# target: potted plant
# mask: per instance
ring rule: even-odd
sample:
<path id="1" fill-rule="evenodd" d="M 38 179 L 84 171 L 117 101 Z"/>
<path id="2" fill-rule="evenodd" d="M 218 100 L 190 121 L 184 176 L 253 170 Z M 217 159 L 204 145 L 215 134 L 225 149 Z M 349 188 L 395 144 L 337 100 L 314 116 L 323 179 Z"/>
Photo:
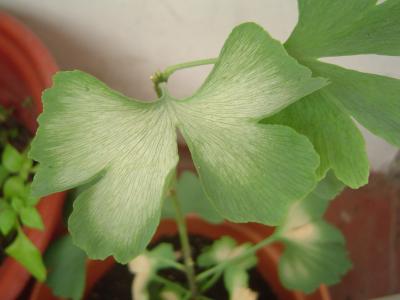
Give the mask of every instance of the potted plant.
<path id="1" fill-rule="evenodd" d="M 318 61 L 322 57 L 365 53 L 396 55 L 400 54 L 400 45 L 398 39 L 400 2 L 388 0 L 384 2 L 351 0 L 340 3 L 326 0 L 299 0 L 300 21 L 284 46 L 272 38 L 257 24 L 245 23 L 234 28 L 225 43 L 219 57 L 175 65 L 155 74 L 152 78 L 158 98 L 151 102 L 143 102 L 125 97 L 90 75 L 80 71 L 59 72 L 54 78 L 54 85 L 43 94 L 45 109 L 39 120 L 40 126 L 32 145 L 30 156 L 40 163 L 33 184 L 34 195 L 44 195 L 80 186 L 84 187 L 75 202 L 68 226 L 74 243 L 82 249 L 93 259 L 104 259 L 111 255 L 136 275 L 131 289 L 135 299 L 210 299 L 207 290 L 221 278 L 230 299 L 255 299 L 258 293 L 249 286 L 248 271 L 257 261 L 255 253 L 269 244 L 280 242 L 285 246 L 279 262 L 279 276 L 284 287 L 309 293 L 323 284 L 336 284 L 350 267 L 341 233 L 322 218 L 328 204 L 344 187 L 357 188 L 368 182 L 369 166 L 363 138 L 353 121 L 352 116 L 370 130 L 395 145 L 400 145 L 400 104 L 398 100 L 400 85 L 396 79 L 353 71 Z M 203 248 L 194 260 L 184 214 L 190 211 L 209 219 L 211 215 L 237 223 L 253 222 L 276 227 L 272 234 L 252 243 L 239 243 L 224 236 Z M 177 70 L 204 64 L 215 64 L 213 69 L 201 87 L 190 97 L 180 100 L 170 95 L 167 88 L 168 78 Z M 179 196 L 183 178 L 177 177 L 178 150 L 176 130 L 181 133 L 189 148 L 204 196 L 198 201 Z M 145 250 L 156 231 L 164 207 L 173 206 L 181 248 L 177 254 L 170 241 Z M 187 282 L 180 284 L 163 275 L 162 270 L 171 268 L 184 273 Z"/>
<path id="2" fill-rule="evenodd" d="M 27 156 L 30 139 L 36 128 L 36 118 L 41 109 L 41 91 L 50 85 L 52 75 L 57 69 L 55 64 L 45 48 L 33 34 L 15 19 L 0 11 L 0 149 L 1 154 L 0 173 L 0 228 L 1 252 L 0 275 L 0 291 L 1 299 L 9 300 L 14 299 L 21 293 L 28 281 L 31 273 L 39 280 L 43 280 L 45 276 L 45 270 L 41 260 L 40 252 L 44 250 L 49 242 L 53 232 L 57 225 L 62 206 L 63 194 L 52 195 L 44 198 L 37 204 L 39 198 L 30 197 L 30 186 L 31 176 L 35 167 Z"/>
<path id="3" fill-rule="evenodd" d="M 56 295 L 63 298 L 80 299 L 85 295 L 90 299 L 98 299 L 100 294 L 104 299 L 120 298 L 127 293 L 129 294 L 134 275 L 126 270 L 120 274 L 121 266 L 111 259 L 102 261 L 92 260 L 85 264 L 87 257 L 83 251 L 72 243 L 72 238 L 68 235 L 59 239 L 50 246 L 45 255 L 45 260 L 49 270 L 49 275 L 45 284 L 39 283 L 35 284 L 30 300 L 54 300 L 59 299 Z M 233 239 L 238 243 L 255 244 L 263 240 L 273 232 L 273 228 L 262 226 L 255 228 L 259 224 L 236 224 L 225 222 L 204 202 L 205 196 L 199 181 L 192 171 L 183 171 L 176 187 L 186 219 L 194 251 L 196 257 L 200 256 L 202 250 L 206 250 L 214 240 L 228 241 L 232 243 Z M 330 300 L 329 294 L 326 286 L 321 286 L 314 293 L 307 295 L 303 293 L 289 291 L 283 287 L 279 280 L 278 269 L 278 258 L 282 248 L 272 245 L 267 247 L 263 247 L 257 251 L 257 258 L 251 257 L 258 260 L 258 267 L 251 267 L 249 282 L 251 286 L 261 287 L 260 299 L 275 297 L 279 299 L 296 300 Z M 159 245 L 163 240 L 174 241 L 174 247 L 179 256 L 178 230 L 176 224 L 173 220 L 173 208 L 166 201 L 162 213 L 162 220 L 152 241 L 152 247 Z M 222 282 L 222 276 L 216 276 L 218 280 L 216 286 L 206 286 L 207 291 L 213 295 L 216 300 L 226 296 L 226 290 L 220 290 Z M 165 268 L 164 275 L 175 278 L 177 271 L 172 268 Z M 184 282 L 184 275 L 178 271 L 179 281 Z M 185 156 L 185 152 L 181 150 L 181 155 Z M 184 163 L 185 168 L 191 167 Z M 155 280 L 161 280 L 158 276 Z M 115 291 L 114 285 L 118 287 Z M 108 291 L 105 295 L 104 290 Z M 196 212 L 195 216 L 192 212 Z"/>

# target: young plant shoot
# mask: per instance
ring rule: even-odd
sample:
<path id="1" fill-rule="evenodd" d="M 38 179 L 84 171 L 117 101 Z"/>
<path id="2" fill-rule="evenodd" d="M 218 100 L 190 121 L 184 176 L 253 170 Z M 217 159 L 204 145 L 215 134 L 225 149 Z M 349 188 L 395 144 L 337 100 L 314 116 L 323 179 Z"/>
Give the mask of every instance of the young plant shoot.
<path id="1" fill-rule="evenodd" d="M 16 149 L 9 141 L 17 136 L 18 132 L 13 129 L 2 131 L 0 145 L 0 240 L 1 252 L 13 258 L 25 267 L 38 280 L 43 281 L 46 276 L 46 270 L 40 252 L 24 233 L 23 226 L 40 230 L 43 230 L 44 226 L 40 215 L 35 207 L 38 202 L 39 198 L 31 196 L 31 187 L 30 178 L 34 171 L 33 161 L 27 157 L 27 151 L 21 152 Z M 0 109 L 0 124 L 6 122 L 10 115 L 10 113 Z"/>
<path id="2" fill-rule="evenodd" d="M 151 76 L 158 98 L 147 102 L 129 98 L 113 90 L 94 77 L 81 71 L 58 72 L 54 77 L 53 87 L 43 93 L 44 111 L 39 118 L 39 128 L 30 152 L 31 157 L 40 163 L 32 187 L 35 197 L 86 185 L 75 201 L 68 227 L 74 243 L 85 251 L 90 258 L 101 259 L 112 256 L 120 263 L 127 264 L 136 277 L 133 287 L 134 299 L 150 299 L 149 284 L 153 281 L 161 284 L 160 299 L 208 299 L 204 294 L 219 278 L 223 278 L 231 299 L 256 299 L 257 293 L 248 287 L 248 270 L 257 263 L 256 250 L 274 242 L 281 242 L 286 245 L 279 267 L 280 278 L 286 288 L 312 292 L 322 283 L 334 285 L 351 266 L 346 253 L 343 237 L 339 231 L 323 220 L 323 215 L 330 201 L 346 186 L 357 188 L 367 183 L 369 172 L 364 140 L 351 117 L 394 145 L 400 145 L 400 82 L 396 79 L 353 71 L 319 61 L 322 57 L 361 54 L 400 55 L 400 0 L 388 0 L 378 5 L 376 0 L 299 0 L 300 21 L 284 46 L 257 24 L 245 23 L 236 27 L 228 37 L 218 57 L 175 65 Z M 238 244 L 228 236 L 216 241 L 194 262 L 184 216 L 192 212 L 213 223 L 228 220 L 234 222 L 254 222 L 277 227 L 274 234 L 257 244 Z M 168 93 L 168 78 L 177 70 L 204 64 L 215 64 L 205 81 L 193 95 L 184 99 L 176 99 Z M 182 248 L 180 254 L 175 253 L 170 245 L 162 244 L 151 250 L 146 250 L 162 216 L 176 219 Z M 177 130 L 181 133 L 188 146 L 198 175 L 184 173 L 177 179 Z M 159 275 L 158 271 L 164 268 L 175 268 L 186 273 L 188 283 L 183 287 Z"/>

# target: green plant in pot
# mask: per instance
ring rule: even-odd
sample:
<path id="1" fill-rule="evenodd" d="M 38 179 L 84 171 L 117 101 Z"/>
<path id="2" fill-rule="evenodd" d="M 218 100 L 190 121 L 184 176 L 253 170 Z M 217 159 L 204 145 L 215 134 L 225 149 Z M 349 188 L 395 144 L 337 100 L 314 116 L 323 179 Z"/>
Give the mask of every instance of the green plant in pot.
<path id="1" fill-rule="evenodd" d="M 379 5 L 374 1 L 359 1 L 299 0 L 299 23 L 284 46 L 273 39 L 257 24 L 245 23 L 235 27 L 225 42 L 219 57 L 175 65 L 155 74 L 152 78 L 158 98 L 150 103 L 123 96 L 92 76 L 80 71 L 61 72 L 55 75 L 53 87 L 43 93 L 44 111 L 39 118 L 40 126 L 32 145 L 30 156 L 40 163 L 33 184 L 34 195 L 40 196 L 76 187 L 85 186 L 75 201 L 68 225 L 74 243 L 85 251 L 90 258 L 103 259 L 111 255 L 120 263 L 127 264 L 136 277 L 133 286 L 135 299 L 208 299 L 207 290 L 221 277 L 231 299 L 255 299 L 257 291 L 249 290 L 248 271 L 256 262 L 256 251 L 270 243 L 281 242 L 286 246 L 279 264 L 280 279 L 286 288 L 312 292 L 322 283 L 336 284 L 351 266 L 346 253 L 343 235 L 322 218 L 329 202 L 345 187 L 357 188 L 368 183 L 369 167 L 363 138 L 352 118 L 394 145 L 400 145 L 400 83 L 396 79 L 353 71 L 319 61 L 323 57 L 366 53 L 396 55 L 400 54 L 400 1 L 388 0 Z M 184 215 L 188 212 L 195 212 L 208 219 L 222 219 L 238 223 L 254 222 L 276 227 L 275 233 L 256 244 L 237 244 L 227 236 L 216 241 L 193 260 Z M 213 69 L 201 87 L 190 97 L 178 100 L 168 93 L 167 80 L 177 70 L 204 64 L 215 64 Z M 180 196 L 184 178 L 177 178 L 177 131 L 181 133 L 188 146 L 197 172 L 202 193 L 201 204 Z M 160 244 L 154 248 L 146 250 L 163 214 L 170 215 L 172 210 L 179 230 L 181 250 L 178 256 L 170 244 Z M 162 268 L 174 268 L 186 274 L 186 283 L 180 285 L 159 275 Z M 152 282 L 160 283 L 155 296 Z"/>
<path id="2" fill-rule="evenodd" d="M 44 227 L 41 217 L 35 207 L 39 200 L 39 198 L 31 196 L 31 181 L 35 168 L 32 160 L 27 157 L 27 149 L 23 150 L 15 148 L 18 146 L 27 147 L 26 142 L 28 142 L 21 133 L 21 129 L 15 126 L 8 126 L 13 122 L 10 122 L 11 116 L 10 112 L 0 106 L 0 125 L 1 129 L 0 142 L 1 163 L 0 164 L 0 254 L 3 259 L 6 255 L 13 258 L 21 264 L 38 280 L 43 281 L 46 276 L 46 270 L 42 260 L 41 253 L 25 234 L 23 230 L 23 226 L 40 230 Z"/>

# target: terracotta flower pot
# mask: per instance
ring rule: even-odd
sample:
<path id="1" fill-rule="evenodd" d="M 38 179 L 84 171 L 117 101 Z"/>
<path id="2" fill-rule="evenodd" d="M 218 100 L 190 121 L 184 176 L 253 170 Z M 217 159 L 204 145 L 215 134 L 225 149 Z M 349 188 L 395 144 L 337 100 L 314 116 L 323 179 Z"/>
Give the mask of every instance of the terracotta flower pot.
<path id="1" fill-rule="evenodd" d="M 227 235 L 232 237 L 240 243 L 247 242 L 257 243 L 263 239 L 273 231 L 263 226 L 259 226 L 256 224 L 239 224 L 225 223 L 217 225 L 210 224 L 196 217 L 188 217 L 188 229 L 191 234 L 203 235 L 212 239 L 216 239 L 222 236 Z M 277 267 L 279 254 L 282 250 L 278 247 L 272 245 L 261 249 L 257 253 L 259 260 L 258 269 L 262 276 L 269 284 L 279 299 L 286 300 L 331 300 L 328 290 L 325 286 L 321 286 L 315 293 L 308 295 L 298 292 L 292 292 L 283 288 L 279 280 Z M 115 263 L 111 258 L 104 261 L 88 261 L 87 269 L 86 296 L 94 285 Z M 32 292 L 30 300 L 58 300 L 63 299 L 53 296 L 48 288 L 43 284 L 37 283 Z M 173 235 L 177 233 L 176 223 L 171 220 L 162 221 L 153 239 L 155 241 L 163 235 Z"/>
<path id="2" fill-rule="evenodd" d="M 51 77 L 57 70 L 57 66 L 47 50 L 33 33 L 12 17 L 0 11 L 0 105 L 13 108 L 15 115 L 28 130 L 34 133 L 36 129 L 36 118 L 42 109 L 41 98 L 42 91 L 51 85 Z M 24 230 L 31 241 L 42 251 L 46 248 L 61 217 L 64 194 L 58 193 L 41 199 L 38 209 L 43 219 L 45 227 L 44 231 L 32 230 Z M 0 266 L 0 300 L 13 300 L 22 292 L 31 275 L 18 263 L 8 257 Z"/>

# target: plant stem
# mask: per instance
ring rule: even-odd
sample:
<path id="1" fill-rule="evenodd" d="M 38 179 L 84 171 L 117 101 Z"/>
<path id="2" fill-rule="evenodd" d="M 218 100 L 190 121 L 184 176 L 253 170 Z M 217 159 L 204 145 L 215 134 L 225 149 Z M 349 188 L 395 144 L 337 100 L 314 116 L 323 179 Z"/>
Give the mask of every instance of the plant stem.
<path id="1" fill-rule="evenodd" d="M 219 270 L 221 271 L 214 273 L 210 279 L 201 287 L 201 292 L 204 293 L 216 283 L 223 273 L 223 270 Z"/>
<path id="2" fill-rule="evenodd" d="M 175 71 L 187 68 L 190 68 L 203 65 L 214 64 L 217 62 L 218 58 L 208 58 L 210 59 L 205 59 L 187 62 L 170 66 L 165 69 L 163 73 L 164 77 L 166 80 L 167 81 L 168 79 Z"/>
<path id="3" fill-rule="evenodd" d="M 159 274 L 154 274 L 152 277 L 152 279 L 163 284 L 168 287 L 170 287 L 174 289 L 178 290 L 183 293 L 189 293 L 189 291 L 180 285 L 167 279 L 163 277 L 158 275 Z"/>
<path id="4" fill-rule="evenodd" d="M 167 82 L 169 78 L 175 71 L 183 69 L 190 68 L 203 65 L 214 64 L 217 62 L 218 58 L 208 58 L 210 59 L 205 59 L 187 62 L 170 66 L 166 68 L 163 72 L 157 72 L 149 78 L 153 81 L 154 85 L 154 88 L 156 92 L 159 97 L 162 95 L 162 91 L 159 85 L 160 83 Z"/>
<path id="5" fill-rule="evenodd" d="M 201 273 L 196 276 L 196 281 L 199 282 L 215 274 L 216 273 L 223 271 L 226 267 L 239 261 L 247 256 L 256 252 L 256 251 L 273 242 L 276 241 L 276 235 L 272 235 L 254 245 L 239 255 L 229 260 L 223 262 Z"/>
<path id="6" fill-rule="evenodd" d="M 170 259 L 165 259 L 161 257 L 159 257 L 156 259 L 162 262 L 164 262 L 174 268 L 183 272 L 185 272 L 185 266 L 182 264 L 175 261 L 169 260 Z"/>
<path id="7" fill-rule="evenodd" d="M 191 254 L 191 250 L 189 242 L 188 234 L 183 213 L 182 212 L 181 208 L 174 189 L 171 189 L 171 197 L 174 205 L 176 216 L 175 216 L 178 228 L 179 236 L 181 244 L 184 260 L 185 267 L 185 271 L 189 286 L 191 294 L 191 299 L 195 300 L 198 299 L 198 289 L 196 281 L 195 273 L 194 268 L 194 263 Z"/>

